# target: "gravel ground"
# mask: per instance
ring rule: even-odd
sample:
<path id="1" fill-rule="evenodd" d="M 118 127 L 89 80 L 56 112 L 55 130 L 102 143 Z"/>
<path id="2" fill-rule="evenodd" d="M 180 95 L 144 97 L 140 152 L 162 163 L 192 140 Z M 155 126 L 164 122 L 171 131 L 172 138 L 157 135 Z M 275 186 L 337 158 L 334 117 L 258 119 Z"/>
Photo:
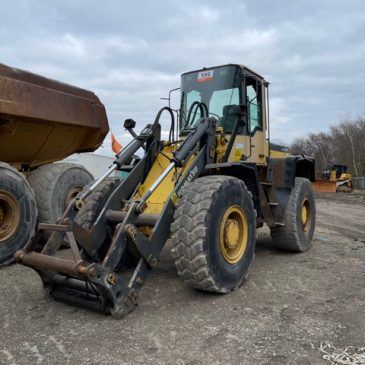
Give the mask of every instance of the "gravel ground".
<path id="1" fill-rule="evenodd" d="M 365 345 L 365 194 L 320 194 L 317 199 L 317 225 L 312 250 L 303 254 L 288 254 L 271 249 L 267 228 L 259 231 L 256 256 L 248 279 L 240 289 L 228 295 L 215 295 L 196 291 L 184 285 L 177 276 L 167 246 L 160 263 L 143 290 L 138 307 L 123 321 L 53 301 L 43 294 L 40 280 L 32 270 L 15 264 L 0 271 L 0 364 L 242 364 L 329 364 L 319 349 L 321 345 L 328 343 L 339 348 L 354 346 L 353 353 Z"/>

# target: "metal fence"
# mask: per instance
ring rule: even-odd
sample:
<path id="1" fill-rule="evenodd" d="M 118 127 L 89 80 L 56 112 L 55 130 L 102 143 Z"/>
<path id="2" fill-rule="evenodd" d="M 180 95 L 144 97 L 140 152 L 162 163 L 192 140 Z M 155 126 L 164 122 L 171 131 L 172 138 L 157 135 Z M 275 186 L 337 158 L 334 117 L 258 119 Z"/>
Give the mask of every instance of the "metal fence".
<path id="1" fill-rule="evenodd" d="M 353 177 L 353 185 L 354 189 L 358 189 L 365 190 L 365 177 Z"/>

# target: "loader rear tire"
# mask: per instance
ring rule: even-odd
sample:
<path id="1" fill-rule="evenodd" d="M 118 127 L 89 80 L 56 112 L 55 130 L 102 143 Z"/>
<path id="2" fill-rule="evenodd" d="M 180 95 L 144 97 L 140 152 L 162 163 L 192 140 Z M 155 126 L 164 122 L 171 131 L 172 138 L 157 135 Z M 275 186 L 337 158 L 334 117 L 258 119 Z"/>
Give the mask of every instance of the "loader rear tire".
<path id="1" fill-rule="evenodd" d="M 240 180 L 234 177 L 224 176 L 208 176 L 197 179 L 186 187 L 174 215 L 174 221 L 171 226 L 172 255 L 174 259 L 178 274 L 188 285 L 202 290 L 222 293 L 226 293 L 238 288 L 247 276 L 249 268 L 254 258 L 256 234 L 256 217 L 251 194 L 247 190 L 245 184 Z"/>
<path id="2" fill-rule="evenodd" d="M 315 197 L 311 183 L 307 178 L 295 177 L 295 185 L 291 190 L 288 202 L 285 210 L 284 219 L 284 226 L 279 226 L 271 228 L 271 234 L 273 245 L 278 249 L 296 252 L 304 252 L 310 249 L 314 232 L 316 216 Z"/>
<path id="3" fill-rule="evenodd" d="M 0 266 L 7 265 L 14 261 L 13 256 L 16 251 L 23 248 L 30 240 L 34 234 L 35 227 L 36 223 L 37 211 L 34 193 L 23 175 L 6 163 L 0 162 Z"/>
<path id="4" fill-rule="evenodd" d="M 89 182 L 93 180 L 93 176 L 81 165 L 70 163 L 55 163 L 44 165 L 38 168 L 29 176 L 28 180 L 35 193 L 35 196 L 38 209 L 38 217 L 37 221 L 40 223 L 56 223 L 72 200 Z"/>

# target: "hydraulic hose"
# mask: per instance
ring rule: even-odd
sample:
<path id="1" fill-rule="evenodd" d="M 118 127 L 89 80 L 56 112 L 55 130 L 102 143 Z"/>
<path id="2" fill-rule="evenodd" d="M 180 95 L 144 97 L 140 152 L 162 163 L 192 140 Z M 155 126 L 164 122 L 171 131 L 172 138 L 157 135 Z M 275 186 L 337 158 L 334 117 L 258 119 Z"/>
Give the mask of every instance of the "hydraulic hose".
<path id="1" fill-rule="evenodd" d="M 196 113 L 197 113 L 198 109 L 200 110 L 200 118 L 207 117 L 208 117 L 208 109 L 205 103 L 199 102 L 200 101 L 197 101 L 193 102 L 189 109 L 186 123 L 186 127 L 189 127 L 192 122 L 193 121 L 194 121 Z M 191 116 L 193 111 L 194 111 L 194 115 L 192 120 L 190 121 Z M 195 111 L 194 109 L 195 107 Z"/>
<path id="2" fill-rule="evenodd" d="M 154 126 L 158 123 L 160 119 L 162 114 L 165 110 L 168 111 L 171 117 L 171 124 L 169 134 L 169 142 L 173 142 L 175 130 L 175 118 L 173 112 L 173 110 L 169 107 L 164 107 L 160 109 L 156 116 L 155 120 L 153 124 Z"/>

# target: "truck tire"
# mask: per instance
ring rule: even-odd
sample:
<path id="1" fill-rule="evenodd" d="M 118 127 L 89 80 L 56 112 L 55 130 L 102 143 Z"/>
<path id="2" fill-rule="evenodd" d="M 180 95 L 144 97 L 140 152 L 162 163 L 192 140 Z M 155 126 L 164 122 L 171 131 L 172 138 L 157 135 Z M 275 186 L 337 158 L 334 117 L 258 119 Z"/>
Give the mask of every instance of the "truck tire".
<path id="1" fill-rule="evenodd" d="M 122 180 L 116 177 L 107 177 L 86 199 L 86 203 L 78 212 L 74 220 L 75 223 L 74 228 L 74 234 L 77 241 L 82 247 L 83 241 L 83 231 L 89 232 L 109 197 L 111 190 Z M 81 252 L 83 259 L 88 262 L 98 262 L 103 259 L 109 247 L 103 243 L 100 246 L 100 248 L 94 252 L 87 252 L 83 248 Z M 133 254 L 127 249 L 126 249 L 115 271 L 134 266 L 137 264 L 137 260 Z M 109 236 L 108 232 L 106 232 L 105 237 Z M 82 230 L 78 230 L 80 226 Z"/>
<path id="2" fill-rule="evenodd" d="M 0 162 L 0 266 L 4 266 L 13 262 L 13 256 L 16 251 L 23 248 L 30 240 L 33 237 L 36 223 L 37 211 L 34 193 L 23 175 L 6 163 Z"/>
<path id="3" fill-rule="evenodd" d="M 38 210 L 38 223 L 56 223 L 72 200 L 89 182 L 93 180 L 93 177 L 83 166 L 71 163 L 54 163 L 39 167 L 29 176 L 28 180 L 34 191 Z"/>
<path id="4" fill-rule="evenodd" d="M 295 177 L 295 185 L 291 191 L 284 215 L 284 226 L 279 226 L 271 228 L 271 234 L 273 245 L 277 248 L 284 250 L 295 252 L 305 252 L 311 247 L 315 226 L 316 215 L 315 198 L 311 182 L 307 178 Z"/>
<path id="5" fill-rule="evenodd" d="M 172 256 L 179 276 L 189 285 L 195 288 L 207 291 L 226 293 L 238 288 L 247 276 L 249 268 L 254 258 L 256 235 L 256 216 L 251 195 L 242 181 L 234 177 L 224 176 L 207 176 L 197 179 L 187 186 L 174 214 L 174 221 L 171 225 Z"/>

